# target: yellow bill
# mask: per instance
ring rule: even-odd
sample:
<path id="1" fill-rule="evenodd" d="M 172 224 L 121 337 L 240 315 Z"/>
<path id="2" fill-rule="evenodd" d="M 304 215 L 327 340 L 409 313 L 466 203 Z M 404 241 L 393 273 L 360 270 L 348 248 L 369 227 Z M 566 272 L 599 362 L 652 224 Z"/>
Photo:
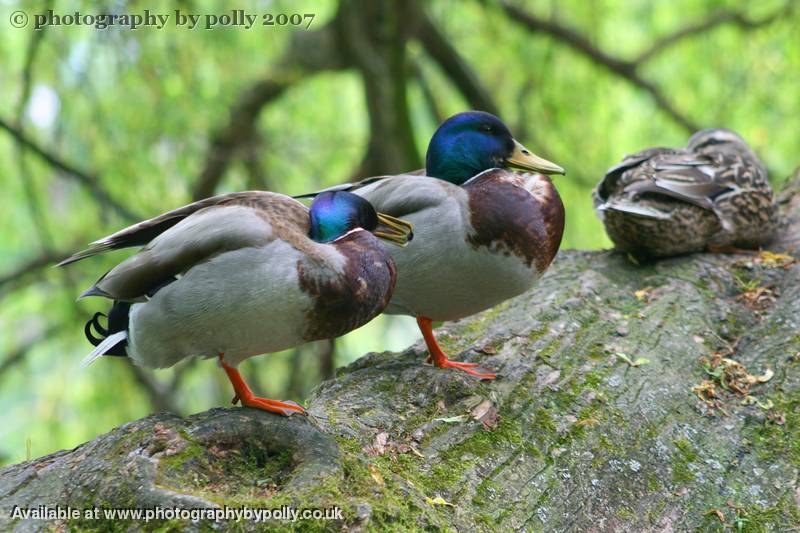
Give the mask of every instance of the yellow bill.
<path id="1" fill-rule="evenodd" d="M 511 156 L 506 161 L 507 166 L 514 169 L 527 170 L 544 174 L 558 174 L 565 175 L 565 170 L 560 166 L 534 154 L 517 141 L 515 140 L 515 148 Z"/>
<path id="2" fill-rule="evenodd" d="M 413 227 L 410 223 L 383 213 L 378 213 L 379 225 L 373 233 L 377 237 L 381 239 L 392 243 L 399 246 L 404 246 L 413 239 Z"/>

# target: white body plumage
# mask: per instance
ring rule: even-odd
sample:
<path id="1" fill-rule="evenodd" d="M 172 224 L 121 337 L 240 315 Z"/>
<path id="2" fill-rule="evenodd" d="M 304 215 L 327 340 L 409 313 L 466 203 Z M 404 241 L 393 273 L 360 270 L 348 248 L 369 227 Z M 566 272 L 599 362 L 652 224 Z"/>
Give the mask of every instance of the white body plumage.
<path id="1" fill-rule="evenodd" d="M 470 202 L 469 183 L 481 179 L 509 179 L 530 194 L 530 200 L 550 201 L 548 195 L 557 194 L 548 179 L 538 174 L 520 174 L 492 169 L 476 176 L 461 186 L 443 180 L 417 175 L 396 176 L 357 188 L 353 192 L 365 198 L 379 210 L 405 219 L 414 224 L 416 239 L 403 249 L 387 248 L 397 265 L 398 279 L 395 291 L 386 313 L 421 316 L 440 321 L 456 320 L 479 312 L 526 291 L 535 283 L 543 271 L 536 262 L 527 261 L 517 253 L 512 253 L 499 242 L 477 247 L 471 240 L 477 233 L 472 212 L 477 206 Z M 520 212 L 517 221 L 513 210 L 501 214 L 508 218 L 509 227 L 524 220 L 529 214 Z M 481 191 L 482 199 L 490 201 L 492 192 Z"/>
<path id="2" fill-rule="evenodd" d="M 246 357 L 283 350 L 304 342 L 305 318 L 313 305 L 310 296 L 301 289 L 297 274 L 296 263 L 303 260 L 302 254 L 279 239 L 262 248 L 245 248 L 225 253 L 194 267 L 178 280 L 161 289 L 148 302 L 133 304 L 130 312 L 128 356 L 137 364 L 154 368 L 168 367 L 188 356 L 216 357 L 220 353 L 225 354 L 226 363 L 235 366 Z"/>

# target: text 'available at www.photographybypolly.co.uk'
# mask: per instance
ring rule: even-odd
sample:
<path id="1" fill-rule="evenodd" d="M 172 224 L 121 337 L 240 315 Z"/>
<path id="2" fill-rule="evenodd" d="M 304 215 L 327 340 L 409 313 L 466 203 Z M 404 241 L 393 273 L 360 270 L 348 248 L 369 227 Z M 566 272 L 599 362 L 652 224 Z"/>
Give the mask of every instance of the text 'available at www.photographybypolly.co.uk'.
<path id="1" fill-rule="evenodd" d="M 343 513 L 340 507 L 299 509 L 285 505 L 278 508 L 233 507 L 225 506 L 218 508 L 190 508 L 168 507 L 140 508 L 81 508 L 57 506 L 51 507 L 41 505 L 31 508 L 15 506 L 7 514 L 7 518 L 14 520 L 45 520 L 49 521 L 88 520 L 131 520 L 137 522 L 144 522 L 172 520 L 187 520 L 195 522 L 205 520 L 216 522 L 226 521 L 231 522 L 249 521 L 256 522 L 278 521 L 283 522 L 295 522 L 303 520 L 344 520 Z"/>

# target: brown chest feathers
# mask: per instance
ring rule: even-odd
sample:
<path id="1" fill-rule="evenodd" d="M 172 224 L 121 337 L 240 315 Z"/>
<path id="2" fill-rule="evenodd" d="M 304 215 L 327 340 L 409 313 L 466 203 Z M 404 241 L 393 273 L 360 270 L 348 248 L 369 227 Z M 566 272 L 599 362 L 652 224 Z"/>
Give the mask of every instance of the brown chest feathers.
<path id="1" fill-rule="evenodd" d="M 476 249 L 483 246 L 492 251 L 516 256 L 528 266 L 534 265 L 540 273 L 546 270 L 554 258 L 559 248 L 563 234 L 565 219 L 564 206 L 551 180 L 547 176 L 526 174 L 522 175 L 502 170 L 486 172 L 463 186 L 469 195 L 470 220 L 474 231 L 466 240 Z"/>
<path id="2" fill-rule="evenodd" d="M 343 273 L 335 276 L 320 274 L 298 261 L 297 268 L 300 285 L 303 291 L 311 297 L 313 305 L 307 316 L 307 327 L 303 338 L 308 341 L 340 336 L 368 322 L 383 311 L 392 296 L 396 281 L 396 269 L 393 261 L 375 236 L 366 231 L 358 231 L 345 236 L 333 245 L 346 259 Z"/>

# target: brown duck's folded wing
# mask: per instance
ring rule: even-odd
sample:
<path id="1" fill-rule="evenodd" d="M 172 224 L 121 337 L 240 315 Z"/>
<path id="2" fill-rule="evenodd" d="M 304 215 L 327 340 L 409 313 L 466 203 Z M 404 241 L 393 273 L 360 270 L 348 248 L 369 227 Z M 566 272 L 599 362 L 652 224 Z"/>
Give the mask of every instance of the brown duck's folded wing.
<path id="1" fill-rule="evenodd" d="M 60 262 L 56 266 L 64 266 L 98 254 L 113 250 L 144 245 L 191 215 L 209 207 L 224 205 L 257 205 L 271 200 L 276 194 L 262 191 L 246 191 L 219 195 L 201 200 L 127 227 L 111 235 L 95 241 L 86 249 L 78 252 Z"/>
<path id="2" fill-rule="evenodd" d="M 243 248 L 263 246 L 277 238 L 296 240 L 298 246 L 303 247 L 308 229 L 308 211 L 302 204 L 282 195 L 271 193 L 259 193 L 247 195 L 237 193 L 237 198 L 205 206 L 186 216 L 151 240 L 142 250 L 121 263 L 105 275 L 80 297 L 100 296 L 123 301 L 144 301 L 147 295 L 197 265 L 225 252 Z"/>
<path id="3" fill-rule="evenodd" d="M 597 194 L 601 200 L 606 201 L 611 194 L 617 190 L 619 181 L 623 174 L 628 171 L 636 168 L 657 156 L 664 154 L 669 154 L 679 152 L 675 149 L 660 147 L 656 147 L 643 150 L 634 154 L 628 155 L 618 164 L 610 168 L 596 188 Z"/>
<path id="4" fill-rule="evenodd" d="M 728 182 L 719 179 L 720 168 L 715 163 L 713 159 L 703 155 L 675 154 L 663 154 L 653 161 L 653 168 L 649 179 L 634 182 L 624 188 L 626 192 L 662 194 L 712 211 L 715 198 L 724 193 L 734 190 Z"/>

